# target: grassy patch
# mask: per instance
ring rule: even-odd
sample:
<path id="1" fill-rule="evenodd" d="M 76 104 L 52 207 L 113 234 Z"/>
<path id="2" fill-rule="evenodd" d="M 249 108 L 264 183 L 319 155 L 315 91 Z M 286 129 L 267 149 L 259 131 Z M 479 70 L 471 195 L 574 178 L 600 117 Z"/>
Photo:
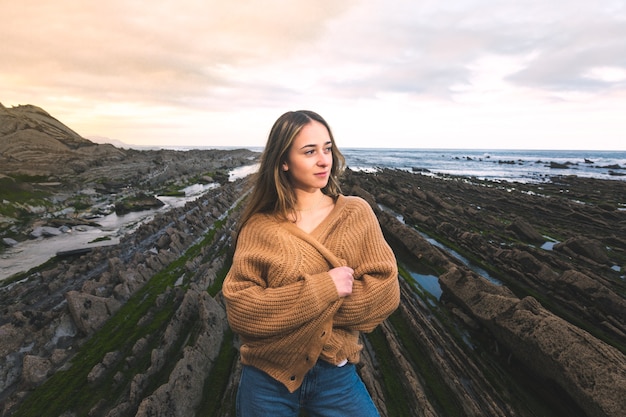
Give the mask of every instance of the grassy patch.
<path id="1" fill-rule="evenodd" d="M 382 330 L 378 328 L 371 333 L 364 336 L 368 341 L 374 350 L 382 378 L 382 384 L 386 408 L 389 417 L 400 417 L 412 415 L 410 405 L 413 401 L 411 399 L 411 393 L 407 392 L 398 375 L 404 372 L 397 366 L 397 362 L 393 356 Z"/>
<path id="2" fill-rule="evenodd" d="M 33 184 L 39 183 L 39 177 L 24 177 L 22 176 L 18 178 L 6 177 L 0 178 L 0 200 L 5 200 L 16 203 L 28 203 L 37 202 L 41 203 L 51 193 L 37 189 Z"/>
<path id="3" fill-rule="evenodd" d="M 67 203 L 67 205 L 73 207 L 76 211 L 80 211 L 89 209 L 93 206 L 93 202 L 92 202 L 90 197 L 82 195 L 76 195 L 71 199 Z"/>
<path id="4" fill-rule="evenodd" d="M 110 241 L 111 239 L 111 237 L 109 236 L 101 236 L 89 242 L 90 243 L 95 243 L 105 241 Z"/>
<path id="5" fill-rule="evenodd" d="M 171 184 L 160 190 L 159 189 L 158 194 L 163 196 L 178 197 L 184 197 L 186 193 L 182 190 L 185 186 L 182 186 L 174 184 Z"/>
<path id="6" fill-rule="evenodd" d="M 417 339 L 415 335 L 403 317 L 400 311 L 397 311 L 388 318 L 396 332 L 399 340 L 406 353 L 406 359 L 410 361 L 414 370 L 419 374 L 422 379 L 422 383 L 429 401 L 439 412 L 439 414 L 451 417 L 461 417 L 465 415 L 462 407 L 453 391 L 449 388 L 444 379 L 439 373 L 436 365 L 432 362 L 428 351 L 422 347 L 421 341 Z M 397 414 L 400 416 L 410 414 Z"/>
<path id="7" fill-rule="evenodd" d="M 86 342 L 72 360 L 72 365 L 68 370 L 59 371 L 33 392 L 13 416 L 60 415 L 67 410 L 74 410 L 79 415 L 86 415 L 93 406 L 101 399 L 113 398 L 124 387 L 111 383 L 110 378 L 103 378 L 101 383 L 91 385 L 87 383 L 87 376 L 94 366 L 100 362 L 106 353 L 116 351 L 120 352 L 122 357 L 131 356 L 132 347 L 139 338 L 147 337 L 156 332 L 169 321 L 174 312 L 173 299 L 169 299 L 148 325 L 138 326 L 139 321 L 155 306 L 156 298 L 166 290 L 176 280 L 179 266 L 171 265 L 165 270 L 157 274 L 141 289 L 112 317 L 107 321 L 103 327 Z M 149 357 L 148 360 L 134 365 L 126 372 L 128 376 L 144 372 L 149 363 Z"/>
<path id="8" fill-rule="evenodd" d="M 210 417 L 229 414 L 234 415 L 234 398 L 230 401 L 224 401 L 226 392 L 236 361 L 238 357 L 238 353 L 233 344 L 234 336 L 233 332 L 228 328 L 225 333 L 219 354 L 213 367 L 208 377 L 205 381 L 203 392 L 203 399 L 197 410 L 196 415 L 206 416 Z M 221 410 L 224 404 L 232 404 L 233 410 Z"/>
<path id="9" fill-rule="evenodd" d="M 212 284 L 207 290 L 210 295 L 214 297 L 217 295 L 222 288 L 223 282 L 232 264 L 232 254 L 227 256 L 227 257 L 222 268 L 220 270 L 216 275 L 216 279 Z"/>

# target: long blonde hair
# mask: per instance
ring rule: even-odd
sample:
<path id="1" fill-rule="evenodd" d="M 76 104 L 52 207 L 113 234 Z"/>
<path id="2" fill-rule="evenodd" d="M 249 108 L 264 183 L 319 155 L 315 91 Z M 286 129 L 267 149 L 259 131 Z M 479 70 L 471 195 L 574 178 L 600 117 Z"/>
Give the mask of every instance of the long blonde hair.
<path id="1" fill-rule="evenodd" d="M 282 165 L 286 160 L 288 152 L 295 138 L 304 126 L 315 120 L 325 126 L 328 131 L 332 145 L 332 165 L 328 185 L 322 189 L 323 193 L 335 198 L 341 193 L 339 182 L 339 177 L 345 168 L 345 159 L 337 147 L 329 125 L 320 115 L 312 111 L 301 110 L 287 112 L 278 118 L 272 127 L 264 150 L 262 154 L 259 170 L 253 178 L 254 186 L 239 223 L 239 230 L 255 213 L 271 213 L 282 219 L 287 219 L 290 214 L 295 214 L 296 196 L 286 172 L 282 169 Z"/>

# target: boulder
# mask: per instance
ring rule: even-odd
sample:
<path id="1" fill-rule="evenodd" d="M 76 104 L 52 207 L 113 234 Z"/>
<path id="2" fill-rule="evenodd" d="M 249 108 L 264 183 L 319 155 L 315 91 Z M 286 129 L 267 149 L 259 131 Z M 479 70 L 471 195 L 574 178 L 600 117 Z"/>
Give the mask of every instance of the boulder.
<path id="1" fill-rule="evenodd" d="M 114 298 L 105 298 L 83 293 L 76 291 L 70 291 L 66 294 L 66 298 L 70 313 L 78 329 L 87 334 L 91 334 L 101 327 L 110 317 L 113 314 L 120 308 L 122 304 Z"/>
<path id="2" fill-rule="evenodd" d="M 44 381 L 48 377 L 49 373 L 52 369 L 52 363 L 48 359 L 32 355 L 24 355 L 22 377 L 24 382 L 31 387 L 38 385 Z"/>
<path id="3" fill-rule="evenodd" d="M 582 236 L 577 236 L 566 240 L 566 241 L 554 245 L 554 250 L 566 252 L 572 256 L 582 256 L 600 264 L 604 264 L 608 262 L 609 258 L 606 251 L 606 247 L 602 243 L 597 240 Z"/>
<path id="4" fill-rule="evenodd" d="M 17 245 L 18 243 L 17 241 L 11 238 L 2 238 L 2 242 L 5 246 L 9 247 L 13 247 Z"/>
<path id="5" fill-rule="evenodd" d="M 545 241 L 545 239 L 540 233 L 536 231 L 534 227 L 524 220 L 517 218 L 514 222 L 507 226 L 507 230 L 513 232 L 517 237 L 523 241 L 530 243 L 540 243 Z"/>
<path id="6" fill-rule="evenodd" d="M 43 237 L 52 237 L 61 235 L 63 233 L 60 229 L 56 227 L 46 226 L 38 226 L 31 231 L 30 236 L 31 238 L 35 239 Z"/>

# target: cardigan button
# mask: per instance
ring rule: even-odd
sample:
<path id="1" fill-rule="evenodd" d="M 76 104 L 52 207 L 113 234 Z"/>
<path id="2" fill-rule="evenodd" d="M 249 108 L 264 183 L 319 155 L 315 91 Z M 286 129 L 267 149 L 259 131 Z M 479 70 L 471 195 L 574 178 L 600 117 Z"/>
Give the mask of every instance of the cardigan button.
<path id="1" fill-rule="evenodd" d="M 290 378 L 291 382 L 292 381 L 296 380 L 296 376 L 294 375 L 293 374 Z"/>
<path id="2" fill-rule="evenodd" d="M 325 336 L 326 332 L 324 330 L 321 335 L 321 337 Z"/>

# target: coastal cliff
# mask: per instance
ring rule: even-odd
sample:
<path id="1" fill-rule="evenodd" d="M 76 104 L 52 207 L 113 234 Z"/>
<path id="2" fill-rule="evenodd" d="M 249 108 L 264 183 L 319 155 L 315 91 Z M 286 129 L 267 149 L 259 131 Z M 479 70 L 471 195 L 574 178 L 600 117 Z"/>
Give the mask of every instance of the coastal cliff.
<path id="1" fill-rule="evenodd" d="M 341 183 L 345 194 L 362 196 L 373 208 L 399 260 L 402 297 L 400 308 L 374 332 L 363 337 L 364 355 L 359 370 L 383 416 L 620 416 L 626 407 L 626 240 L 626 212 L 618 209 L 618 203 L 626 201 L 626 182 L 557 177 L 544 184 L 504 184 L 459 177 L 435 177 L 401 171 L 383 170 L 375 173 L 347 172 Z M 237 354 L 237 339 L 228 328 L 220 287 L 231 260 L 233 232 L 249 185 L 243 180 L 223 183 L 192 202 L 159 214 L 115 245 L 93 249 L 89 253 L 58 259 L 0 283 L 0 416 L 234 416 L 234 399 L 240 366 Z M 157 172 L 158 163 L 120 149 L 120 171 L 133 158 L 144 161 L 147 172 Z M 216 159 L 202 165 L 195 155 L 184 153 L 184 158 L 197 161 L 199 173 L 215 170 Z M 137 180 L 132 187 L 145 192 L 159 185 Z M 249 155 L 237 154 L 231 164 L 245 164 Z M 117 171 L 112 158 L 105 169 Z M 216 153 L 222 161 L 234 155 Z M 162 160 L 171 157 L 169 152 L 161 152 Z"/>

